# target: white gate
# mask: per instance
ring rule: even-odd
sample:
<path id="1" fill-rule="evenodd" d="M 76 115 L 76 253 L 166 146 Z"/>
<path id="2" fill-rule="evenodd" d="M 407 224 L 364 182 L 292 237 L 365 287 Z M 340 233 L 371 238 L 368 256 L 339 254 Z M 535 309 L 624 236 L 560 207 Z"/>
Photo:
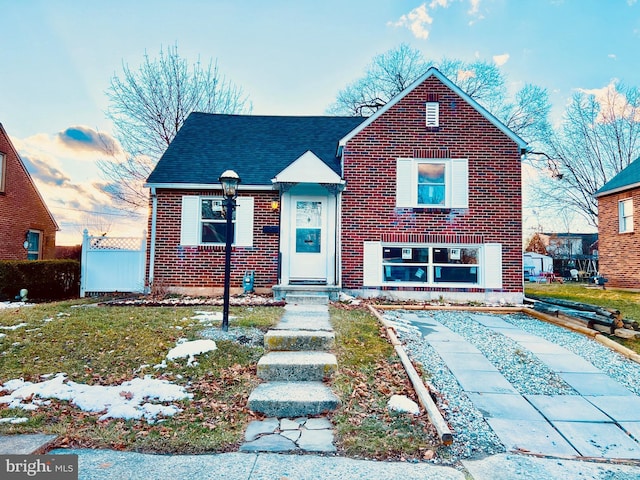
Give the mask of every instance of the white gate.
<path id="1" fill-rule="evenodd" d="M 84 230 L 82 250 L 80 296 L 84 297 L 87 292 L 135 292 L 140 293 L 144 291 L 144 285 L 146 262 L 146 232 L 143 233 L 143 237 L 121 237 L 89 236 L 88 231 Z"/>

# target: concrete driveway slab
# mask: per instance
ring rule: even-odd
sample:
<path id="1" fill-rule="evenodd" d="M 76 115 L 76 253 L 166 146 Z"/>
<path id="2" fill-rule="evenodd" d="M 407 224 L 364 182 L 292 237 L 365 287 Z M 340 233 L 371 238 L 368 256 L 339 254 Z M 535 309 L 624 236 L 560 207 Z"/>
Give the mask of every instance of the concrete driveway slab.
<path id="1" fill-rule="evenodd" d="M 475 371 L 469 370 L 455 372 L 456 378 L 463 389 L 468 392 L 495 393 L 517 393 L 514 387 L 498 372 Z"/>
<path id="2" fill-rule="evenodd" d="M 489 418 L 494 418 L 518 420 L 543 421 L 543 419 L 538 411 L 519 394 L 504 394 L 467 392 L 467 395 L 477 409 L 481 411 L 484 417 Z"/>
<path id="3" fill-rule="evenodd" d="M 556 395 L 527 395 L 526 398 L 546 419 L 551 421 L 588 422 L 613 422 L 613 420 L 602 412 L 587 400 L 580 396 Z"/>
<path id="4" fill-rule="evenodd" d="M 635 395 L 631 396 L 625 395 L 626 396 L 603 395 L 601 396 L 587 396 L 587 400 L 618 422 L 640 422 L 640 397 Z"/>
<path id="5" fill-rule="evenodd" d="M 567 352 L 558 354 L 548 353 L 537 353 L 535 354 L 538 359 L 544 363 L 552 370 L 556 372 L 592 373 L 602 373 L 600 370 L 584 359 L 570 352 Z"/>
<path id="6" fill-rule="evenodd" d="M 554 421 L 553 424 L 581 455 L 589 457 L 597 457 L 627 459 L 640 459 L 640 445 L 636 442 L 617 425 L 610 423 L 566 422 L 560 422 Z"/>
<path id="7" fill-rule="evenodd" d="M 545 420 L 538 421 L 506 419 L 498 418 L 487 418 L 486 420 L 504 445 L 507 450 L 514 451 L 521 449 L 533 453 L 554 456 L 574 456 L 579 453 Z"/>
<path id="8" fill-rule="evenodd" d="M 557 374 L 567 383 L 579 393 L 585 396 L 633 396 L 633 393 L 614 380 L 610 377 L 603 373 L 575 373 L 569 372 L 565 373 L 561 372 Z"/>

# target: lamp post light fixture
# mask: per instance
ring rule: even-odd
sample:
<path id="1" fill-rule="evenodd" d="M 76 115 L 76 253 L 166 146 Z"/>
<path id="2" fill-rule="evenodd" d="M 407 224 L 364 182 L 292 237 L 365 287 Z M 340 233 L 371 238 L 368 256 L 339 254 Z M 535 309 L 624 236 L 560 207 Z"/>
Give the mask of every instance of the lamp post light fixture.
<path id="1" fill-rule="evenodd" d="M 225 266 L 222 330 L 228 332 L 229 314 L 230 288 L 231 256 L 232 245 L 234 236 L 233 217 L 233 212 L 236 206 L 237 189 L 240 182 L 240 178 L 236 172 L 232 170 L 226 170 L 219 178 L 225 199 L 223 205 L 226 222 Z"/>

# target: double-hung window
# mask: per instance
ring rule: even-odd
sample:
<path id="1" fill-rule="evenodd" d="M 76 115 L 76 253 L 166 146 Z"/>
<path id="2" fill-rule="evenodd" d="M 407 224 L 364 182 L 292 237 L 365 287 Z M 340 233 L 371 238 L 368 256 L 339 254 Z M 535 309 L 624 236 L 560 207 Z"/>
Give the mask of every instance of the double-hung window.
<path id="1" fill-rule="evenodd" d="M 222 200 L 210 198 L 201 198 L 201 244 L 225 244 L 227 236 L 227 222 L 225 212 L 224 203 Z M 235 220 L 235 208 L 232 214 L 232 232 L 229 233 L 233 235 Z"/>
<path id="2" fill-rule="evenodd" d="M 181 212 L 180 245 L 187 246 L 212 245 L 225 245 L 227 236 L 227 224 L 224 210 L 224 201 L 222 197 L 190 195 L 184 195 L 182 199 Z M 234 210 L 232 219 L 233 231 L 228 234 L 233 235 L 232 243 L 236 246 L 253 246 L 254 208 L 254 197 L 242 196 L 236 199 L 236 206 Z"/>
<path id="3" fill-rule="evenodd" d="M 468 163 L 467 159 L 422 159 L 403 158 L 397 159 L 396 168 L 396 207 L 423 208 L 468 208 L 468 196 L 469 186 Z"/>
<path id="4" fill-rule="evenodd" d="M 633 232 L 633 200 L 631 198 L 619 201 L 619 233 L 626 233 Z"/>

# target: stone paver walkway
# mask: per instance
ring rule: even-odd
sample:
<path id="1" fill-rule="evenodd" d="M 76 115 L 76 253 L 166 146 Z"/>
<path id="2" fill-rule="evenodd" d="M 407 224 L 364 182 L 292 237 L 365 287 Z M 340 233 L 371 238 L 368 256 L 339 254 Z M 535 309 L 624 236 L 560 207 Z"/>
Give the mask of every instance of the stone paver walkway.
<path id="1" fill-rule="evenodd" d="M 405 318 L 420 329 L 424 338 L 442 358 L 476 407 L 482 412 L 486 420 L 508 450 L 515 451 L 522 450 L 549 456 L 574 456 L 625 459 L 640 459 L 640 398 L 579 356 L 558 345 L 524 331 L 495 315 L 469 314 L 475 321 L 517 342 L 522 348 L 530 351 L 576 391 L 578 395 L 520 395 L 495 366 L 490 363 L 479 350 L 462 337 L 430 317 L 407 313 Z"/>

